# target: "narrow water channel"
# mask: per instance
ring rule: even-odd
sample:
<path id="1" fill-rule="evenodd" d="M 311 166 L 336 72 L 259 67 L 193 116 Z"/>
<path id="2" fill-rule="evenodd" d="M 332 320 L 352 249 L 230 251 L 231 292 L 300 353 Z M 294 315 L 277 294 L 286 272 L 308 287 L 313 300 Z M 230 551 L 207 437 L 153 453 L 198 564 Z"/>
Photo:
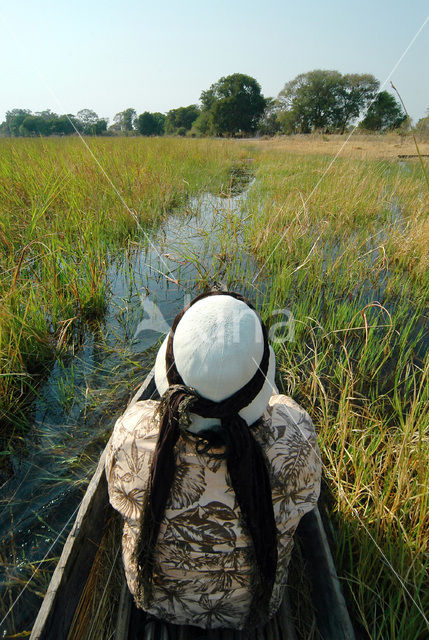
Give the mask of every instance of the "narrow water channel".
<path id="1" fill-rule="evenodd" d="M 131 247 L 112 258 L 108 271 L 110 296 L 103 324 L 85 330 L 76 352 L 56 362 L 47 380 L 40 389 L 32 407 L 31 426 L 14 451 L 8 452 L 8 473 L 0 486 L 0 606 L 0 638 L 25 637 L 31 628 L 49 580 L 70 528 L 85 488 L 116 419 L 124 409 L 127 401 L 152 365 L 156 346 L 185 302 L 206 286 L 223 285 L 255 297 L 246 288 L 256 270 L 254 261 L 244 248 L 243 235 L 246 216 L 245 206 L 249 186 L 238 195 L 220 198 L 206 193 L 191 200 L 185 211 L 171 217 L 160 231 L 141 245 Z"/>

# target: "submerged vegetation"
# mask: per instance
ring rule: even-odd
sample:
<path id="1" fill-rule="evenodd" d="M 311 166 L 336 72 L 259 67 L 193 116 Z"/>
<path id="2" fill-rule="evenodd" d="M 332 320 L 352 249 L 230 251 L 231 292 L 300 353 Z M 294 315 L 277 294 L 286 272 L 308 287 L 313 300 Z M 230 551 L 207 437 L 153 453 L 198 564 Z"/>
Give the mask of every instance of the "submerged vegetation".
<path id="1" fill-rule="evenodd" d="M 187 216 L 198 214 L 199 202 L 191 197 L 201 191 L 239 193 L 252 173 L 257 178 L 250 184 L 243 216 L 227 208 L 216 210 L 216 226 L 208 230 L 195 224 L 208 253 L 215 243 L 216 254 L 204 260 L 195 247 L 162 248 L 176 253 L 178 266 L 193 263 L 200 275 L 200 286 L 219 281 L 249 294 L 267 321 L 276 324 L 275 337 L 282 337 L 280 322 L 285 318 L 283 338 L 275 343 L 280 385 L 310 412 L 319 434 L 325 474 L 323 500 L 330 516 L 332 549 L 354 623 L 364 638 L 422 640 L 427 632 L 429 197 L 420 166 L 412 160 L 398 162 L 399 140 L 352 138 L 338 159 L 333 161 L 338 145 L 322 136 L 273 141 L 217 141 L 137 138 L 93 140 L 87 143 L 110 179 L 108 180 L 79 140 L 0 140 L 0 375 L 1 420 L 8 436 L 19 431 L 16 409 L 59 354 L 72 360 L 79 350 L 79 329 L 101 321 L 109 298 L 111 266 L 120 247 L 147 246 L 156 227 L 175 209 Z M 59 400 L 68 412 L 73 406 L 76 385 L 72 366 L 68 366 L 58 387 Z M 82 463 L 76 450 L 64 451 L 73 479 L 90 475 L 87 455 Z M 124 348 L 123 377 L 133 369 L 136 359 Z M 165 273 L 179 290 L 177 273 Z"/>

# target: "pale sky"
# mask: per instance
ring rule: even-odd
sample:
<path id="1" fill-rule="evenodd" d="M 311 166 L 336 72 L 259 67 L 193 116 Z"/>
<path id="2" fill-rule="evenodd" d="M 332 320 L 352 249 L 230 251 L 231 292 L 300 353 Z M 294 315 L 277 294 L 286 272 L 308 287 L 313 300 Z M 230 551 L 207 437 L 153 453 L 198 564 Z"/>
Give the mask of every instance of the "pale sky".
<path id="1" fill-rule="evenodd" d="M 207 2 L 192 0 L 172 1 L 120 0 L 51 0 L 8 2 L 3 1 L 0 5 L 0 57 L 1 61 L 0 122 L 9 108 L 24 108 L 37 111 L 49 108 L 58 113 L 74 113 L 83 108 L 90 108 L 112 121 L 114 114 L 128 107 L 134 107 L 138 114 L 146 110 L 165 112 L 172 108 L 198 103 L 201 92 L 221 77 L 237 72 L 256 77 L 265 96 L 276 96 L 286 83 L 300 73 L 316 69 L 336 69 L 343 73 L 372 73 L 383 83 L 429 15 L 429 0 L 353 0 L 302 0 L 296 3 L 285 0 L 214 0 Z M 429 20 L 391 78 L 401 93 L 411 117 L 416 120 L 424 116 L 429 106 Z"/>

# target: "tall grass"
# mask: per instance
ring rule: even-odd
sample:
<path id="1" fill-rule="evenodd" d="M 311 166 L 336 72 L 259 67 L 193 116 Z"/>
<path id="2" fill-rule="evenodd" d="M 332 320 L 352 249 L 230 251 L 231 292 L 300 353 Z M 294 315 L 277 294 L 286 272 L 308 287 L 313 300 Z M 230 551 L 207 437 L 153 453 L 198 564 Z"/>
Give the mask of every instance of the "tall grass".
<path id="1" fill-rule="evenodd" d="M 216 280 L 252 294 L 266 319 L 280 320 L 273 312 L 286 308 L 294 317 L 294 341 L 276 344 L 280 382 L 311 414 L 318 430 L 325 471 L 324 500 L 332 517 L 330 530 L 337 566 L 355 623 L 362 636 L 380 640 L 421 640 L 428 635 L 424 615 L 429 609 L 427 581 L 429 529 L 428 488 L 428 339 L 429 247 L 428 195 L 420 168 L 412 161 L 405 164 L 384 157 L 410 151 L 399 147 L 398 140 L 352 140 L 332 167 L 332 139 L 298 139 L 269 142 L 123 139 L 89 141 L 95 154 L 124 199 L 127 208 L 78 140 L 0 140 L 0 264 L 2 269 L 0 324 L 0 394 L 3 419 L 35 384 L 37 374 L 70 345 L 77 325 L 102 317 L 109 292 L 106 275 L 115 247 L 130 241 L 147 242 L 139 225 L 149 231 L 199 190 L 228 191 L 240 180 L 240 167 L 249 154 L 255 157 L 256 179 L 246 203 L 247 211 L 240 215 L 219 205 L 213 227 L 200 231 L 207 236 L 199 252 L 185 245 L 178 258 L 195 265 L 203 286 Z M 254 267 L 247 254 L 250 249 L 262 271 L 256 282 L 252 283 Z M 61 393 L 66 406 L 74 380 L 65 380 Z"/>
<path id="2" fill-rule="evenodd" d="M 267 319 L 275 309 L 288 308 L 295 320 L 295 340 L 277 345 L 279 371 L 284 390 L 302 403 L 312 416 L 318 431 L 326 477 L 325 499 L 332 517 L 332 532 L 336 562 L 356 625 L 367 638 L 411 640 L 427 638 L 429 602 L 427 583 L 429 526 L 428 345 L 427 319 L 429 284 L 429 256 L 428 195 L 419 165 L 372 159 L 340 159 L 328 170 L 332 156 L 286 154 L 279 144 L 266 147 L 259 158 L 258 179 L 250 200 L 251 215 L 248 228 L 248 241 L 270 281 L 270 292 L 260 302 Z"/>
<path id="3" fill-rule="evenodd" d="M 85 321 L 103 317 L 108 291 L 106 272 L 114 248 L 131 240 L 148 242 L 143 230 L 148 231 L 200 190 L 220 190 L 230 182 L 230 170 L 244 154 L 243 150 L 220 141 L 126 138 L 117 140 L 87 140 L 98 164 L 78 139 L 0 140 L 0 297 L 0 424 L 18 424 L 17 411 L 37 382 L 36 375 L 46 370 L 61 349 L 65 348 L 72 338 L 76 326 Z"/>

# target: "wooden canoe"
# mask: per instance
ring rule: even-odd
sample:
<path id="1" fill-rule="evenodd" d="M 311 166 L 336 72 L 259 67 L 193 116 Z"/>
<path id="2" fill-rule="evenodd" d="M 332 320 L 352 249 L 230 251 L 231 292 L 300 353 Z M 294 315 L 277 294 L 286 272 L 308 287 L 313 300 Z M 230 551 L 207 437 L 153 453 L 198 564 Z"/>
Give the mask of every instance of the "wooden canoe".
<path id="1" fill-rule="evenodd" d="M 104 470 L 106 448 L 101 456 L 96 470 L 89 484 L 53 575 L 32 630 L 31 640 L 73 640 L 77 637 L 90 637 L 82 634 L 76 636 L 73 631 L 84 591 L 88 591 L 89 577 L 104 533 L 112 519 L 113 510 L 108 499 L 107 483 Z M 310 584 L 311 596 L 319 637 L 325 640 L 353 640 L 355 635 L 341 590 L 318 507 L 302 518 L 296 534 L 300 541 Z M 108 637 L 117 640 L 145 639 L 150 640 L 178 640 L 190 638 L 205 640 L 297 640 L 287 590 L 278 614 L 265 628 L 251 632 L 220 630 L 207 631 L 193 627 L 181 627 L 145 618 L 145 614 L 134 606 L 123 575 L 119 603 L 114 613 L 114 633 Z M 152 370 L 130 403 L 157 396 Z"/>

